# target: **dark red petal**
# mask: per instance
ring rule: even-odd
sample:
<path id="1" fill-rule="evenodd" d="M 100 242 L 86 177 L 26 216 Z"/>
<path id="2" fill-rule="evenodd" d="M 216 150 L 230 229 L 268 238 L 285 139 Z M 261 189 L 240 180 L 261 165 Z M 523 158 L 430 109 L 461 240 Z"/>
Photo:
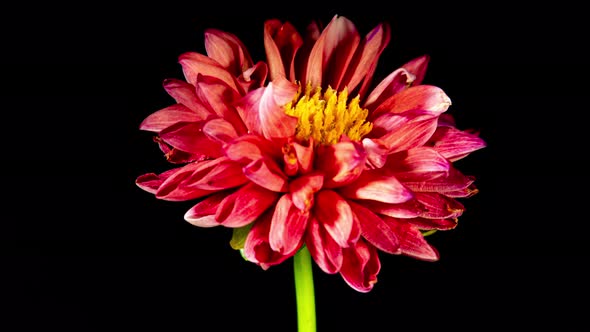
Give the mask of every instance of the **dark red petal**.
<path id="1" fill-rule="evenodd" d="M 243 89 L 246 94 L 251 91 L 259 88 L 265 84 L 268 74 L 268 68 L 265 62 L 259 61 L 252 67 L 243 72 L 241 76 L 238 77 L 238 82 Z"/>
<path id="2" fill-rule="evenodd" d="M 324 187 L 328 188 L 332 188 L 344 185 L 353 181 L 359 177 L 365 167 L 366 159 L 366 153 L 363 148 L 358 142 L 340 142 L 335 144 L 327 146 L 318 146 L 316 156 L 316 164 L 318 169 L 325 173 Z"/>
<path id="3" fill-rule="evenodd" d="M 294 71 L 294 58 L 297 51 L 303 43 L 302 38 L 293 26 L 287 22 L 283 24 L 278 19 L 272 19 L 265 22 L 264 27 L 264 44 L 267 58 L 269 64 L 271 80 L 281 77 L 286 77 L 295 82 Z"/>
<path id="4" fill-rule="evenodd" d="M 340 187 L 338 191 L 342 196 L 353 199 L 368 200 L 373 200 L 388 203 L 401 203 L 410 200 L 413 196 L 412 192 L 408 189 L 393 175 L 388 173 L 382 169 L 375 169 L 373 170 L 366 170 L 353 182 L 342 187 Z"/>
<path id="5" fill-rule="evenodd" d="M 422 214 L 425 208 L 415 199 L 413 199 L 406 202 L 397 204 L 392 204 L 374 201 L 362 201 L 363 205 L 372 211 L 378 214 L 385 215 L 396 218 L 415 218 Z"/>
<path id="6" fill-rule="evenodd" d="M 305 238 L 305 242 L 313 259 L 323 271 L 329 274 L 337 273 L 341 269 L 343 257 L 342 254 L 342 249 L 318 222 L 312 215 L 310 217 Z"/>
<path id="7" fill-rule="evenodd" d="M 431 219 L 441 219 L 456 218 L 462 215 L 465 209 L 461 203 L 454 199 L 438 193 L 423 193 L 417 192 L 415 195 L 417 200 L 424 206 L 425 210 L 420 215 L 420 217 Z"/>
<path id="8" fill-rule="evenodd" d="M 200 227 L 212 227 L 221 225 L 215 220 L 215 215 L 216 211 L 220 203 L 230 192 L 223 191 L 212 195 L 204 199 L 192 207 L 185 213 L 184 218 L 185 220 L 193 225 Z"/>
<path id="9" fill-rule="evenodd" d="M 159 110 L 151 114 L 143 120 L 140 126 L 140 130 L 150 131 L 158 133 L 163 130 L 173 125 L 183 122 L 187 123 L 190 122 L 197 122 L 201 120 L 201 116 L 196 113 L 185 106 L 181 104 L 175 104 Z"/>
<path id="10" fill-rule="evenodd" d="M 302 176 L 290 182 L 289 186 L 289 190 L 292 196 L 293 204 L 302 211 L 308 212 L 314 205 L 314 194 L 322 188 L 324 176 L 318 172 L 314 172 Z"/>
<path id="11" fill-rule="evenodd" d="M 423 55 L 408 62 L 401 67 L 414 75 L 414 80 L 412 84 L 415 85 L 420 85 L 424 79 L 430 58 L 428 55 Z"/>
<path id="12" fill-rule="evenodd" d="M 409 256 L 418 259 L 428 261 L 437 261 L 439 257 L 438 251 L 433 247 L 429 245 L 417 226 L 404 221 L 406 219 L 397 219 L 386 216 L 382 216 L 383 220 L 387 222 L 397 236 L 400 241 L 400 248 L 403 255 Z"/>
<path id="13" fill-rule="evenodd" d="M 288 180 L 287 176 L 283 174 L 281 170 L 274 160 L 264 157 L 257 160 L 255 160 L 243 168 L 244 175 L 251 181 L 269 190 L 277 192 L 286 192 L 288 185 L 287 180 Z"/>
<path id="14" fill-rule="evenodd" d="M 460 192 L 468 193 L 475 189 L 472 185 L 474 181 L 473 177 L 464 175 L 451 164 L 447 176 L 441 176 L 425 181 L 418 181 L 414 182 L 410 180 L 404 181 L 404 185 L 416 192 L 439 192 L 449 196 L 453 193 L 462 193 Z"/>
<path id="15" fill-rule="evenodd" d="M 454 229 L 457 225 L 457 219 L 430 219 L 417 217 L 417 218 L 404 219 L 404 221 L 411 224 L 416 226 L 421 230 L 449 230 Z"/>
<path id="16" fill-rule="evenodd" d="M 263 188 L 253 183 L 250 183 L 245 185 L 232 194 L 226 197 L 221 203 L 216 213 L 215 219 L 224 226 L 233 228 L 244 226 L 254 221 L 276 202 L 278 194 Z"/>
<path id="17" fill-rule="evenodd" d="M 342 247 L 347 247 L 356 241 L 360 233 L 358 224 L 355 220 L 349 205 L 342 197 L 335 192 L 330 190 L 322 190 L 316 194 L 316 202 L 313 208 L 313 213 L 317 220 L 326 230 L 331 237 Z"/>
<path id="18" fill-rule="evenodd" d="M 382 251 L 392 254 L 401 254 L 399 241 L 397 237 L 390 227 L 378 216 L 369 209 L 363 206 L 350 201 L 349 204 L 355 216 L 358 220 L 360 226 L 361 234 L 367 241 Z"/>
<path id="19" fill-rule="evenodd" d="M 340 274 L 349 286 L 358 291 L 364 293 L 369 292 L 377 281 L 377 276 L 380 270 L 381 266 L 376 248 L 361 239 L 352 247 L 343 249 L 343 262 Z"/>
<path id="20" fill-rule="evenodd" d="M 204 122 L 192 123 L 186 123 L 182 122 L 169 127 L 160 132 L 160 137 L 168 144 L 180 150 L 201 156 L 206 156 L 211 158 L 215 158 L 222 155 L 221 144 L 216 141 L 211 139 L 202 132 Z"/>
<path id="21" fill-rule="evenodd" d="M 272 216 L 272 211 L 269 210 L 256 220 L 249 232 L 244 243 L 244 254 L 247 260 L 257 264 L 265 270 L 271 266 L 276 265 L 281 263 L 293 255 L 295 252 L 285 255 L 272 250 L 269 243 L 269 238 Z"/>
<path id="22" fill-rule="evenodd" d="M 291 254 L 301 246 L 302 242 L 302 238 L 306 228 L 309 217 L 309 213 L 300 211 L 293 203 L 289 194 L 285 194 L 279 200 L 275 208 L 270 229 L 269 242 L 270 246 L 273 250 L 282 254 Z"/>

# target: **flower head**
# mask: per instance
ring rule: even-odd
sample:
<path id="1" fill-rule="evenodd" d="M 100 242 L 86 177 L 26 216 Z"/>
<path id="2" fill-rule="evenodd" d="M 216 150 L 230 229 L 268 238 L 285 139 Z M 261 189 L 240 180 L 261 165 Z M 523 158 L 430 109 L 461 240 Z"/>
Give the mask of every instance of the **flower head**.
<path id="1" fill-rule="evenodd" d="M 267 61 L 254 62 L 244 44 L 233 34 L 213 29 L 205 31 L 206 55 L 187 51 L 178 58 L 186 80 L 170 79 L 164 81 L 164 88 L 177 103 L 149 115 L 141 124 L 140 129 L 156 133 L 155 139 L 173 168 L 158 174 L 150 173 L 137 177 L 137 185 L 160 199 L 174 201 L 195 200 L 195 205 L 183 216 L 189 223 L 202 227 L 223 226 L 233 228 L 231 247 L 242 250 L 246 259 L 266 269 L 291 257 L 303 246 L 307 246 L 315 262 L 327 274 L 339 273 L 350 286 L 363 293 L 372 289 L 380 269 L 379 252 L 410 256 L 421 260 L 436 261 L 440 255 L 425 239 L 425 232 L 453 229 L 465 208 L 458 200 L 475 194 L 474 178 L 461 173 L 453 163 L 486 145 L 476 133 L 457 129 L 452 117 L 446 111 L 452 102 L 440 87 L 422 84 L 429 61 L 429 56 L 421 56 L 406 63 L 377 83 L 372 81 L 379 57 L 390 40 L 390 27 L 383 22 L 362 37 L 351 20 L 335 15 L 324 29 L 311 22 L 303 36 L 289 23 L 273 19 L 265 21 L 263 35 Z"/>

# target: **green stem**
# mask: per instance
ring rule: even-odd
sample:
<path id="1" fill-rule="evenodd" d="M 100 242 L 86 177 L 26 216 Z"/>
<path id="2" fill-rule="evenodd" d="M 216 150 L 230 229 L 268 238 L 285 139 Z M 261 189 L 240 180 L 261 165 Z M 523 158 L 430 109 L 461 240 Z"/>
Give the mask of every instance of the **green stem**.
<path id="1" fill-rule="evenodd" d="M 312 270 L 312 262 L 310 254 L 306 246 L 304 246 L 294 257 L 294 272 L 297 308 L 298 328 L 298 332 L 316 332 L 316 327 L 315 302 L 313 277 Z"/>

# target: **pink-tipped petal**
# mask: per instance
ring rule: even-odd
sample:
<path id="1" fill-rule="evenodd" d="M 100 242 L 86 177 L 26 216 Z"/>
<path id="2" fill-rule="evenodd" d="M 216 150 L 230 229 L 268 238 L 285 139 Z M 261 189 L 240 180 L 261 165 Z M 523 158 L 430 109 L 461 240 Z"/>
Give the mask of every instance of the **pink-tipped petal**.
<path id="1" fill-rule="evenodd" d="M 377 119 L 374 123 L 374 128 L 371 134 L 376 136 L 382 144 L 388 148 L 388 154 L 410 149 L 424 145 L 430 138 L 437 128 L 437 121 L 436 117 L 424 117 L 424 112 L 420 111 L 410 111 L 400 114 L 385 114 Z"/>
<path id="2" fill-rule="evenodd" d="M 297 118 L 287 115 L 282 107 L 292 100 L 297 92 L 297 86 L 284 78 L 281 78 L 269 83 L 260 99 L 259 110 L 260 125 L 263 135 L 269 139 L 290 137 L 294 135 L 298 120 Z"/>
<path id="3" fill-rule="evenodd" d="M 234 77 L 233 77 L 231 73 L 224 68 L 218 62 L 211 58 L 202 54 L 194 52 L 187 52 L 179 55 L 179 63 L 181 64 L 183 72 L 188 83 L 197 86 L 197 77 L 200 75 L 215 77 L 222 81 L 236 91 L 240 91 Z"/>
<path id="4" fill-rule="evenodd" d="M 196 94 L 195 86 L 184 81 L 176 79 L 166 79 L 163 83 L 164 88 L 170 96 L 174 98 L 177 103 L 182 104 L 194 112 L 199 118 L 199 120 L 204 120 L 212 114 L 205 106 L 201 104 Z"/>
<path id="5" fill-rule="evenodd" d="M 235 76 L 239 75 L 244 71 L 252 66 L 252 60 L 244 44 L 233 34 L 215 29 L 207 29 L 205 32 L 205 48 L 208 56 L 218 62 L 222 67 L 226 69 Z"/>
<path id="6" fill-rule="evenodd" d="M 217 191 L 240 186 L 249 181 L 244 175 L 241 166 L 237 163 L 229 160 L 226 158 L 222 157 L 217 159 L 218 163 L 209 168 L 195 171 L 187 181 L 187 186 L 189 186 L 205 190 Z"/>
<path id="7" fill-rule="evenodd" d="M 446 127 L 448 126 L 441 127 L 439 126 L 430 140 L 434 149 L 440 153 L 444 157 L 453 162 L 458 160 L 468 155 L 472 152 L 485 147 L 486 143 L 478 136 L 474 134 L 459 130 L 453 127 Z"/>
<path id="8" fill-rule="evenodd" d="M 403 255 L 409 256 L 420 260 L 429 261 L 437 261 L 439 258 L 439 253 L 435 248 L 428 244 L 418 227 L 405 221 L 405 219 L 397 219 L 386 216 L 382 217 L 392 229 L 400 241 L 400 248 Z"/>
<path id="9" fill-rule="evenodd" d="M 403 185 L 394 175 L 388 174 L 382 169 L 377 169 L 373 170 L 366 170 L 353 182 L 338 189 L 339 193 L 343 196 L 347 198 L 359 200 L 371 200 L 389 203 L 402 203 L 410 200 L 413 196 L 412 192 Z"/>
<path id="10" fill-rule="evenodd" d="M 342 249 L 312 215 L 308 222 L 307 231 L 305 237 L 305 242 L 313 259 L 323 271 L 329 274 L 335 274 L 341 269 L 343 258 L 342 253 Z"/>
<path id="11" fill-rule="evenodd" d="M 226 197 L 220 204 L 215 217 L 219 223 L 226 227 L 234 228 L 244 226 L 254 221 L 276 202 L 277 197 L 277 193 L 268 190 L 253 183 L 248 183 L 239 189 L 234 193 Z"/>
<path id="12" fill-rule="evenodd" d="M 369 292 L 377 281 L 377 276 L 380 270 L 381 264 L 378 256 L 378 252 L 376 248 L 362 240 L 360 240 L 352 247 L 343 249 L 343 263 L 340 272 L 341 275 L 348 285 L 359 292 L 365 293 Z"/>
<path id="13" fill-rule="evenodd" d="M 395 174 L 396 178 L 403 182 L 420 182 L 432 180 L 441 177 L 447 177 L 451 166 L 448 160 L 443 157 L 434 149 L 427 147 L 417 147 L 390 155 L 386 164 L 385 168 L 389 171 Z"/>
<path id="14" fill-rule="evenodd" d="M 348 203 L 359 223 L 362 237 L 366 239 L 370 243 L 382 251 L 392 254 L 400 254 L 400 244 L 398 238 L 389 226 L 378 216 L 369 209 L 363 206 L 350 201 Z"/>
<path id="15" fill-rule="evenodd" d="M 288 180 L 287 176 L 282 173 L 282 171 L 275 161 L 269 158 L 262 158 L 255 160 L 243 168 L 243 174 L 251 181 L 266 189 L 276 192 L 286 192 L 288 185 L 287 180 Z"/>
<path id="16" fill-rule="evenodd" d="M 309 217 L 309 213 L 303 212 L 294 206 L 289 193 L 281 197 L 277 203 L 272 219 L 270 230 L 269 241 L 270 246 L 273 250 L 282 254 L 291 254 L 302 245 L 302 238 L 306 228 Z"/>
<path id="17" fill-rule="evenodd" d="M 322 173 L 317 172 L 311 173 L 301 176 L 290 182 L 289 187 L 290 194 L 291 192 L 293 204 L 299 209 L 306 212 L 312 208 L 314 204 L 314 195 L 322 188 L 324 177 Z"/>
<path id="18" fill-rule="evenodd" d="M 275 251 L 270 247 L 269 240 L 269 236 L 273 213 L 270 210 L 265 213 L 254 223 L 247 236 L 244 245 L 244 255 L 248 261 L 258 264 L 262 268 L 266 270 L 272 266 L 277 265 L 281 263 L 293 255 L 294 253 L 285 255 Z"/>
<path id="19" fill-rule="evenodd" d="M 332 190 L 322 190 L 316 194 L 316 201 L 313 210 L 314 215 L 320 223 L 338 244 L 342 247 L 347 247 L 356 242 L 360 234 L 359 225 L 353 217 L 352 211 L 346 201 L 342 197 Z"/>
<path id="20" fill-rule="evenodd" d="M 163 182 L 169 177 L 174 174 L 182 168 L 174 168 L 164 172 L 160 174 L 150 173 L 145 174 L 138 177 L 135 182 L 138 187 L 154 195 Z"/>
<path id="21" fill-rule="evenodd" d="M 345 185 L 357 179 L 360 175 L 365 167 L 367 156 L 361 144 L 357 142 L 340 142 L 335 144 L 327 146 L 319 146 L 316 155 L 316 162 L 317 166 L 325 175 L 324 187 L 328 188 L 333 188 Z"/>
<path id="22" fill-rule="evenodd" d="M 372 113 L 370 119 L 374 119 L 384 113 L 401 113 L 410 110 L 422 110 L 427 111 L 434 116 L 437 116 L 446 111 L 451 104 L 451 100 L 449 98 L 441 88 L 431 85 L 417 85 L 404 90 L 391 96 L 378 105 Z"/>
<path id="23" fill-rule="evenodd" d="M 200 116 L 182 104 L 175 104 L 159 110 L 151 114 L 144 119 L 140 125 L 140 129 L 157 133 L 173 125 L 183 122 L 197 122 L 201 120 Z"/>
<path id="24" fill-rule="evenodd" d="M 220 162 L 217 160 L 207 160 L 209 161 L 196 162 L 188 164 L 179 169 L 168 177 L 159 187 L 155 194 L 156 198 L 171 201 L 183 201 L 203 197 L 212 193 L 211 191 L 197 188 L 190 186 L 195 183 L 190 179 L 195 173 L 206 172 L 206 170 L 212 168 Z"/>
<path id="25" fill-rule="evenodd" d="M 402 67 L 412 74 L 413 74 L 415 78 L 412 84 L 415 85 L 420 85 L 424 79 L 430 58 L 428 55 L 423 55 L 416 58 L 406 63 Z"/>
<path id="26" fill-rule="evenodd" d="M 208 197 L 204 199 L 189 209 L 184 215 L 184 219 L 191 224 L 200 227 L 214 227 L 220 225 L 215 219 L 215 215 L 216 211 L 220 203 L 230 192 L 219 192 Z"/>

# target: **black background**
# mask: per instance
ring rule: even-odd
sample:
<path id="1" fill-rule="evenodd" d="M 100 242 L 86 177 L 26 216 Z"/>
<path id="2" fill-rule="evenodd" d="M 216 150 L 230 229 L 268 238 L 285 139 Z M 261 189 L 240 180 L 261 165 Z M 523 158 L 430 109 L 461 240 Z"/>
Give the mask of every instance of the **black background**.
<path id="1" fill-rule="evenodd" d="M 2 11 L 0 25 L 2 40 L 0 114 L 4 152 L 0 156 L 2 188 L 0 235 L 0 331 L 50 330 L 70 331 L 141 330 L 152 328 L 163 331 L 215 331 L 219 330 L 296 331 L 295 302 L 291 260 L 265 271 L 245 261 L 229 247 L 230 230 L 222 228 L 199 229 L 182 220 L 191 202 L 174 203 L 157 200 L 133 184 L 138 175 L 168 169 L 150 135 L 137 129 L 143 117 L 173 102 L 160 85 L 165 78 L 183 78 L 177 56 L 189 50 L 204 53 L 203 31 L 211 27 L 235 33 L 247 46 L 255 61 L 263 59 L 262 26 L 268 17 L 291 21 L 301 32 L 312 19 L 328 22 L 336 13 L 352 20 L 362 35 L 384 20 L 392 25 L 392 40 L 380 60 L 376 80 L 418 55 L 428 54 L 432 57 L 424 83 L 441 86 L 454 102 L 450 109 L 461 129 L 476 128 L 489 145 L 456 164 L 464 173 L 476 176 L 479 194 L 463 202 L 467 209 L 455 230 L 434 234 L 429 241 L 441 252 L 440 262 L 428 263 L 397 256 L 380 255 L 382 267 L 376 287 L 368 295 L 355 292 L 337 275 L 328 275 L 315 268 L 318 330 L 422 330 L 445 329 L 477 331 L 483 328 L 533 328 L 554 326 L 569 331 L 584 323 L 583 303 L 587 302 L 587 197 L 588 176 L 587 135 L 588 56 L 584 11 L 569 4 L 474 2 L 465 5 L 391 2 L 378 4 L 363 1 L 351 5 L 314 3 L 164 3 L 159 5 L 90 3 L 37 5 L 29 4 Z"/>

